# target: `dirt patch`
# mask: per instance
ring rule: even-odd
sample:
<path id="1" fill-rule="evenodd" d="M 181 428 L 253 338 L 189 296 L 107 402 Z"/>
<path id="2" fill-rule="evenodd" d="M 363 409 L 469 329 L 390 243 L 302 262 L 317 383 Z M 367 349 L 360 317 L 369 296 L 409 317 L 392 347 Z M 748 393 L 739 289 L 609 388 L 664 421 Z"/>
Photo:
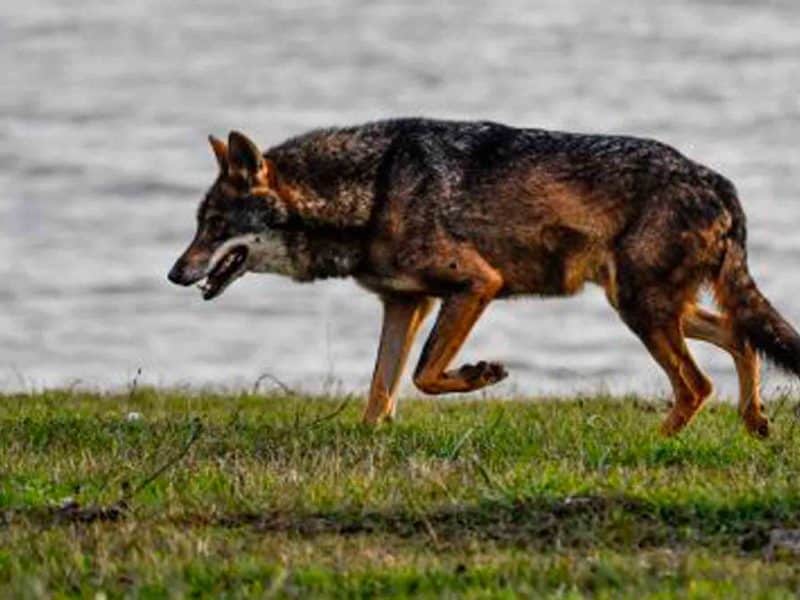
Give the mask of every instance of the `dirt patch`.
<path id="1" fill-rule="evenodd" d="M 12 509 L 0 513 L 0 526 L 13 526 L 16 521 L 23 520 L 29 523 L 33 522 L 43 525 L 55 525 L 71 523 L 77 523 L 88 524 L 98 522 L 113 522 L 120 521 L 125 518 L 128 509 L 125 504 L 116 504 L 108 506 L 100 506 L 94 505 L 82 506 L 75 502 L 70 502 L 58 507 L 23 509 Z"/>
<path id="2" fill-rule="evenodd" d="M 725 545 L 747 553 L 764 551 L 771 541 L 770 532 L 797 526 L 800 521 L 800 506 L 793 516 L 784 510 L 773 514 L 766 510 L 749 517 L 739 514 L 704 515 L 691 505 L 655 506 L 642 500 L 623 497 L 577 496 L 554 500 L 541 498 L 513 501 L 497 501 L 437 509 L 417 514 L 403 509 L 361 512 L 335 511 L 302 514 L 280 511 L 222 514 L 186 514 L 162 520 L 157 516 L 147 516 L 147 520 L 187 528 L 209 527 L 244 528 L 263 534 L 279 533 L 308 538 L 324 535 L 352 536 L 365 535 L 387 535 L 402 538 L 418 537 L 432 540 L 438 545 L 460 545 L 476 540 L 490 540 L 500 544 L 533 549 L 611 547 L 640 548 L 697 545 Z M 16 521 L 48 526 L 71 524 L 113 523 L 135 518 L 125 503 L 108 506 L 80 506 L 75 502 L 54 509 L 7 511 L 0 515 L 0 526 L 13 526 Z"/>
<path id="3" fill-rule="evenodd" d="M 324 535 L 360 535 L 381 534 L 402 537 L 427 536 L 441 543 L 459 544 L 471 540 L 490 540 L 504 544 L 541 549 L 557 546 L 576 548 L 604 545 L 641 548 L 716 543 L 724 543 L 747 552 L 760 551 L 769 540 L 769 531 L 786 525 L 787 514 L 761 514 L 751 520 L 720 515 L 716 518 L 700 515 L 692 506 L 656 507 L 644 501 L 622 497 L 580 496 L 554 500 L 539 499 L 511 502 L 498 502 L 447 508 L 417 514 L 400 510 L 357 513 L 333 512 L 301 515 L 283 512 L 249 513 L 207 517 L 196 515 L 180 521 L 185 526 L 245 527 L 263 533 L 284 533 L 305 537 Z M 800 513 L 790 521 L 800 520 Z"/>

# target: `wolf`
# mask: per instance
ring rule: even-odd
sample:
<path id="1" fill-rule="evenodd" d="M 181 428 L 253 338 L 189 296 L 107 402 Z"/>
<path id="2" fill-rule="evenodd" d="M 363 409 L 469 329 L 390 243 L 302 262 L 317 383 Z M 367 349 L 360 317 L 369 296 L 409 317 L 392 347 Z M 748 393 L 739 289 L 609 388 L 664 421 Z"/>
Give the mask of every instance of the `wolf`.
<path id="1" fill-rule="evenodd" d="M 383 324 L 364 420 L 369 425 L 394 418 L 398 385 L 413 339 L 438 298 L 442 303 L 413 375 L 414 384 L 426 394 L 469 392 L 501 381 L 508 375 L 502 364 L 486 361 L 449 368 L 469 332 L 491 301 L 523 295 L 566 296 L 578 293 L 587 282 L 601 285 L 611 306 L 641 341 L 669 378 L 675 399 L 660 428 L 666 436 L 678 433 L 690 422 L 712 392 L 712 383 L 696 364 L 685 342 L 688 337 L 721 347 L 733 357 L 740 388 L 738 410 L 748 431 L 766 437 L 770 428 L 759 397 L 759 355 L 800 377 L 800 336 L 760 292 L 747 268 L 746 221 L 734 185 L 721 175 L 658 141 L 628 136 L 584 134 L 507 126 L 499 123 L 405 118 L 310 131 L 262 152 L 250 138 L 233 130 L 226 141 L 209 137 L 218 166 L 218 175 L 198 207 L 196 236 L 168 274 L 169 281 L 186 286 L 200 282 L 204 299 L 214 299 L 245 272 L 276 273 L 303 282 L 333 277 L 351 277 L 383 302 Z M 697 297 L 704 288 L 711 289 L 719 310 L 702 307 Z"/>

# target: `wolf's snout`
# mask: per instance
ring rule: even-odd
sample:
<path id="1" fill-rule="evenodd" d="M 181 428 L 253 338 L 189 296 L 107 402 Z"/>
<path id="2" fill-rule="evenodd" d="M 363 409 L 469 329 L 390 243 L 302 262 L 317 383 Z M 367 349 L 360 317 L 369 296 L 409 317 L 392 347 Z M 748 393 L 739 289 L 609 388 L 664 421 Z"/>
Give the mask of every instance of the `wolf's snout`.
<path id="1" fill-rule="evenodd" d="M 191 268 L 180 258 L 174 265 L 167 275 L 169 281 L 177 285 L 188 286 L 202 279 L 204 273 L 196 269 Z"/>
<path id="2" fill-rule="evenodd" d="M 175 284 L 180 285 L 188 285 L 190 284 L 185 277 L 182 266 L 179 261 L 172 267 L 167 276 L 169 281 Z"/>

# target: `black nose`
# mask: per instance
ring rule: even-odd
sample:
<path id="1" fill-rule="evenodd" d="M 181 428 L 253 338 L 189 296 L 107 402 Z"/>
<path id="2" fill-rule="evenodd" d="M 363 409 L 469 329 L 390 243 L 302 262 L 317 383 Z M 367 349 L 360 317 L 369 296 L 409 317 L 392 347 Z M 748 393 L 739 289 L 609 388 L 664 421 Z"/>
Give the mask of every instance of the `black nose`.
<path id="1" fill-rule="evenodd" d="M 184 272 L 183 266 L 179 260 L 172 268 L 169 272 L 167 278 L 173 283 L 178 285 L 187 286 L 192 282 L 187 281 Z"/>

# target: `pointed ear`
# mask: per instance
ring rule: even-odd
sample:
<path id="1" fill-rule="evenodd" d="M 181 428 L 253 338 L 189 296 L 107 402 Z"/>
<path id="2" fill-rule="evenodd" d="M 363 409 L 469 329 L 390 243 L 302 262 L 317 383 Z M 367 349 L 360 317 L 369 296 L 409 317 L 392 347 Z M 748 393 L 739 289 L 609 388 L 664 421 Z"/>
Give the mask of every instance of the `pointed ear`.
<path id="1" fill-rule="evenodd" d="M 276 192 L 279 190 L 278 173 L 275 164 L 269 158 L 262 158 L 262 166 L 260 171 L 256 178 L 259 185 L 264 186 L 269 189 Z"/>
<path id="2" fill-rule="evenodd" d="M 217 161 L 221 172 L 226 174 L 228 170 L 228 147 L 225 142 L 212 135 L 209 135 L 209 142 L 215 155 Z"/>
<path id="3" fill-rule="evenodd" d="M 277 185 L 277 175 L 274 164 L 269 160 L 264 158 L 256 145 L 244 135 L 235 131 L 229 133 L 227 161 L 228 160 L 230 174 L 237 174 L 243 177 L 250 187 L 265 186 L 271 189 L 275 189 Z"/>
<path id="4" fill-rule="evenodd" d="M 244 135 L 236 131 L 232 131 L 229 135 L 228 144 L 228 161 L 231 172 L 238 172 L 244 174 L 248 180 L 259 172 L 263 162 L 261 154 L 257 146 L 248 138 Z"/>

